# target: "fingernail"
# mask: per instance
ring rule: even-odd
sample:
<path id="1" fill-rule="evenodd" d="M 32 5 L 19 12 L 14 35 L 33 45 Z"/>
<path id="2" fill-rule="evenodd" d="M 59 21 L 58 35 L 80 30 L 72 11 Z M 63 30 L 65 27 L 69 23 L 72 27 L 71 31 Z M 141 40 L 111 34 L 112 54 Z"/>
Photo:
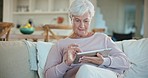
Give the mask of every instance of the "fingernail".
<path id="1" fill-rule="evenodd" d="M 80 58 L 78 62 L 81 62 L 81 58 Z"/>
<path id="2" fill-rule="evenodd" d="M 81 57 L 82 59 L 86 57 L 84 56 Z"/>

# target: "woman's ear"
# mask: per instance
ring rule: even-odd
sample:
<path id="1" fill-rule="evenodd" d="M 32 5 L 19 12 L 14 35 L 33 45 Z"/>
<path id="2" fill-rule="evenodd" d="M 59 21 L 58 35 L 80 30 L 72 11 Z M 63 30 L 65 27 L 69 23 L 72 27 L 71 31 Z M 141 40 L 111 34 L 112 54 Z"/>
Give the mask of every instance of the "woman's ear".
<path id="1" fill-rule="evenodd" d="M 71 24 L 73 23 L 72 15 L 70 16 Z"/>
<path id="2" fill-rule="evenodd" d="M 73 15 L 70 15 L 70 18 L 72 22 L 72 19 Z"/>
<path id="3" fill-rule="evenodd" d="M 72 16 L 70 16 L 70 20 L 72 21 Z"/>

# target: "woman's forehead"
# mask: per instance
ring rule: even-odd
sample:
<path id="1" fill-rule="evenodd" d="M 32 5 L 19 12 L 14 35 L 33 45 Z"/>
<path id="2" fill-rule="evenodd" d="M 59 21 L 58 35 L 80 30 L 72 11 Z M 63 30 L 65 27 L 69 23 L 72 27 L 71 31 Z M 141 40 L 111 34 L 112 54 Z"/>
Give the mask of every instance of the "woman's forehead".
<path id="1" fill-rule="evenodd" d="M 77 18 L 91 18 L 90 14 L 87 12 L 82 15 L 72 15 L 72 17 Z"/>

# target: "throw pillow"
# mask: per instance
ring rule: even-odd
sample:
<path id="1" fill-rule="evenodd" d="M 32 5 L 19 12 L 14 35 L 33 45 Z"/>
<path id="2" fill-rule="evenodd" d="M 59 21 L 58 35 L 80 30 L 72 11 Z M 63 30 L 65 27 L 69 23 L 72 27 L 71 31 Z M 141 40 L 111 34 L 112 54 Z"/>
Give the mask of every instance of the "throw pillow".
<path id="1" fill-rule="evenodd" d="M 43 71 L 44 73 L 44 66 L 46 62 L 46 59 L 51 48 L 53 44 L 54 43 L 48 42 L 44 42 L 40 41 L 38 42 L 37 43 L 37 52 L 38 66 L 38 70 L 39 78 L 44 78 Z"/>

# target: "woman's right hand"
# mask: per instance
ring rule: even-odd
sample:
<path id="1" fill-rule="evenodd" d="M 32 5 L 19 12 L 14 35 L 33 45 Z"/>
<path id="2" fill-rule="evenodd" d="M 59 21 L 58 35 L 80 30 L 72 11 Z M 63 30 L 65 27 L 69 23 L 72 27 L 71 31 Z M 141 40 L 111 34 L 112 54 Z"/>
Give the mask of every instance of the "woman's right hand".
<path id="1" fill-rule="evenodd" d="M 78 45 L 76 44 L 72 44 L 68 46 L 66 50 L 66 52 L 64 56 L 63 60 L 67 65 L 71 65 L 75 59 L 76 58 L 76 54 L 79 52 L 81 52 L 81 51 Z"/>

